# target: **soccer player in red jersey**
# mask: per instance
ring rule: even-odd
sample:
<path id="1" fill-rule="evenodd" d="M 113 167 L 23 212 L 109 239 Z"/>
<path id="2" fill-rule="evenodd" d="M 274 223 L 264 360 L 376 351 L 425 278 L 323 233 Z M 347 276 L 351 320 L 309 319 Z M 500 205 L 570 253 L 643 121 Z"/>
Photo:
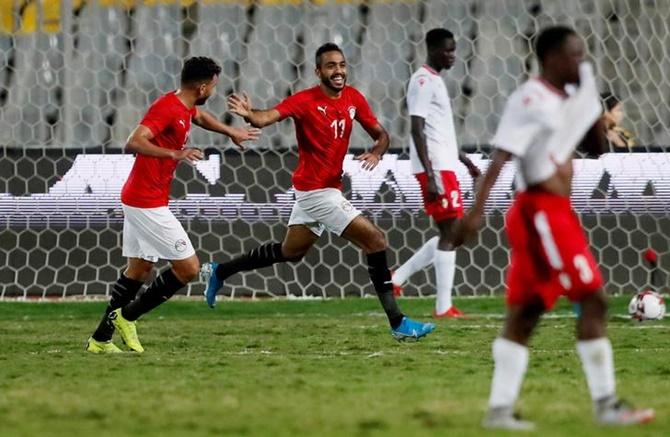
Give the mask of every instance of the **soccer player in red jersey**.
<path id="1" fill-rule="evenodd" d="M 393 336 L 399 340 L 417 340 L 434 330 L 434 324 L 416 322 L 404 316 L 394 298 L 386 254 L 387 244 L 384 234 L 343 196 L 341 189 L 344 156 L 347 152 L 354 120 L 361 124 L 374 142 L 371 150 L 356 157 L 365 169 L 372 170 L 389 147 L 389 137 L 372 112 L 364 96 L 356 89 L 347 85 L 347 65 L 341 49 L 335 44 L 327 43 L 316 51 L 316 74 L 320 81 L 318 85 L 289 96 L 271 110 L 254 110 L 247 94 L 229 96 L 230 111 L 239 115 L 256 127 L 264 127 L 290 117 L 294 120 L 300 160 L 292 178 L 296 199 L 289 221 L 289 227 L 283 242 L 266 243 L 237 258 L 221 264 L 209 263 L 203 265 L 203 273 L 208 282 L 206 293 L 208 305 L 214 306 L 217 293 L 223 285 L 223 281 L 235 273 L 269 266 L 281 262 L 301 260 L 326 229 L 343 237 L 361 248 L 367 256 L 369 273 L 376 292 L 389 320 Z"/>
<path id="2" fill-rule="evenodd" d="M 604 425 L 623 425 L 651 421 L 654 416 L 653 410 L 634 408 L 620 401 L 616 395 L 612 345 L 606 335 L 607 307 L 602 278 L 578 218 L 571 206 L 572 153 L 579 142 L 591 152 L 602 153 L 606 146 L 604 126 L 599 118 L 602 111 L 594 75 L 589 64 L 584 63 L 585 49 L 582 39 L 570 28 L 557 26 L 543 30 L 536 40 L 536 52 L 540 65 L 540 76 L 527 81 L 510 96 L 491 144 L 495 147 L 489 167 L 476 193 L 474 205 L 460 223 L 457 242 L 474 235 L 481 224 L 485 203 L 504 163 L 513 156 L 517 165 L 517 193 L 506 217 L 506 230 L 511 248 L 511 261 L 507 276 L 507 315 L 502 334 L 493 344 L 494 371 L 489 402 L 489 411 L 484 423 L 486 427 L 508 429 L 533 429 L 533 424 L 519 419 L 512 413 L 528 363 L 528 342 L 542 314 L 552 308 L 562 294 L 580 307 L 577 323 L 577 351 L 583 367 L 593 404 L 595 420 Z"/>
<path id="3" fill-rule="evenodd" d="M 187 59 L 182 69 L 180 88 L 164 95 L 154 101 L 127 141 L 125 148 L 137 154 L 133 167 L 121 193 L 121 201 L 124 212 L 123 255 L 129 258 L 127 267 L 113 287 L 112 297 L 96 330 L 88 340 L 87 351 L 95 353 L 112 353 L 121 351 L 111 340 L 116 326 L 126 345 L 133 351 L 142 352 L 143 348 L 137 337 L 135 320 L 167 300 L 198 275 L 200 264 L 188 236 L 182 226 L 168 208 L 169 192 L 175 169 L 180 161 L 194 163 L 204 156 L 199 149 L 185 148 L 192 122 L 205 129 L 227 135 L 238 147 L 243 148 L 242 142 L 258 138 L 260 130 L 253 128 L 238 128 L 225 125 L 200 108 L 215 91 L 221 69 L 215 61 L 204 56 Z M 157 259 L 168 259 L 172 266 L 160 274 L 139 297 L 135 297 L 140 288 L 149 278 Z"/>

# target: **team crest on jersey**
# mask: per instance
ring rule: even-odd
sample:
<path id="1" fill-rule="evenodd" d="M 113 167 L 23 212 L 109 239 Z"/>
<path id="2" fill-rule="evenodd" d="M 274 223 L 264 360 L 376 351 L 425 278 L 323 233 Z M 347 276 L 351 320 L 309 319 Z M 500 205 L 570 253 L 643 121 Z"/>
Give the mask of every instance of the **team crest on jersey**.
<path id="1" fill-rule="evenodd" d="M 175 242 L 175 250 L 178 252 L 182 252 L 186 249 L 187 245 L 187 243 L 184 239 L 180 239 Z"/>
<path id="2" fill-rule="evenodd" d="M 354 106 L 350 106 L 348 109 L 348 111 L 350 118 L 351 119 L 353 120 L 356 114 L 356 108 Z"/>

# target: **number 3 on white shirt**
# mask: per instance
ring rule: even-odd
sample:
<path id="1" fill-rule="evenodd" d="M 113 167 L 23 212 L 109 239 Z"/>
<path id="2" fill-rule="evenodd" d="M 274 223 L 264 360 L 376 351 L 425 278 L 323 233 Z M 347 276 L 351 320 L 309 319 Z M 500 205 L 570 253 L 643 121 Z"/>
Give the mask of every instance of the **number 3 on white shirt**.
<path id="1" fill-rule="evenodd" d="M 335 139 L 344 137 L 343 136 L 346 124 L 346 120 L 345 119 L 342 119 L 338 120 L 333 120 L 333 121 L 330 125 L 331 129 L 332 127 L 334 131 L 334 137 Z"/>

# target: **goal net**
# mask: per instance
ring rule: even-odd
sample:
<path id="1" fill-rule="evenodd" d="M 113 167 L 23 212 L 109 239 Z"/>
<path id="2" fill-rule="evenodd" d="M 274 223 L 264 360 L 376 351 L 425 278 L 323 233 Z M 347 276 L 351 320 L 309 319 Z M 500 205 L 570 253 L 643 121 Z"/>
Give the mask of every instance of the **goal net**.
<path id="1" fill-rule="evenodd" d="M 313 57 L 316 47 L 329 40 L 340 44 L 348 60 L 349 82 L 361 90 L 392 137 L 392 148 L 378 169 L 367 174 L 348 156 L 345 162 L 345 194 L 387 234 L 391 264 L 400 265 L 437 231 L 422 211 L 420 193 L 408 164 L 408 121 L 404 101 L 406 84 L 413 71 L 424 62 L 423 34 L 432 27 L 448 27 L 457 37 L 457 64 L 444 77 L 452 100 L 459 142 L 481 168 L 486 168 L 489 142 L 508 94 L 537 70 L 529 44 L 540 27 L 557 22 L 574 26 L 584 38 L 597 71 L 600 88 L 623 102 L 625 115 L 622 125 L 635 138 L 634 148 L 616 148 L 599 159 L 576 159 L 573 202 L 586 228 L 611 293 L 631 293 L 649 285 L 649 272 L 641 255 L 648 247 L 658 252 L 661 269 L 670 262 L 670 87 L 668 50 L 670 46 L 670 3 L 658 0 L 431 0 L 421 1 L 179 0 L 71 0 L 30 2 L 2 0 L 0 6 L 0 297 L 71 297 L 108 295 L 125 262 L 121 254 L 122 215 L 118 195 L 134 159 L 119 148 L 152 99 L 176 86 L 182 60 L 189 55 L 211 56 L 224 66 L 217 95 L 208 101 L 207 109 L 229 121 L 236 121 L 225 114 L 225 96 L 233 91 L 248 91 L 257 107 L 271 107 L 288 94 L 315 83 Z M 207 158 L 196 166 L 179 165 L 172 192 L 171 209 L 186 227 L 201 260 L 224 261 L 263 242 L 282 240 L 294 197 L 290 178 L 297 156 L 292 122 L 284 122 L 264 130 L 262 138 L 245 153 L 234 152 L 225 138 L 193 128 L 190 144 L 206 149 Z M 224 293 L 234 296 L 360 296 L 373 292 L 360 251 L 336 236 L 325 234 L 302 263 L 281 265 L 232 277 Z M 503 214 L 510 202 L 514 169 L 507 166 L 494 190 L 479 241 L 457 251 L 456 295 L 491 295 L 502 293 L 509 252 L 503 229 Z M 406 287 L 407 295 L 433 295 L 432 271 L 417 273 Z M 472 182 L 463 168 L 458 171 L 466 209 L 472 201 Z M 353 155 L 371 145 L 365 133 L 357 128 L 352 137 Z M 183 291 L 190 296 L 201 292 L 203 284 L 193 283 Z M 667 292 L 667 276 L 660 272 L 656 286 Z"/>

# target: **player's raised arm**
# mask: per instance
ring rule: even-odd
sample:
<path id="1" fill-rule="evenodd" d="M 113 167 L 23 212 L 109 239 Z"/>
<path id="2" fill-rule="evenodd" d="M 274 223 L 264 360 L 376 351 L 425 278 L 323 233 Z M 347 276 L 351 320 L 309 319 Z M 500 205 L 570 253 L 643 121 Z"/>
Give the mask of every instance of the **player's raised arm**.
<path id="1" fill-rule="evenodd" d="M 390 138 L 387 131 L 378 123 L 370 127 L 363 126 L 366 131 L 374 141 L 372 149 L 368 152 L 363 153 L 355 157 L 354 159 L 362 162 L 362 168 L 366 170 L 371 170 L 375 168 L 388 149 L 390 144 Z"/>
<path id="2" fill-rule="evenodd" d="M 130 152 L 137 153 L 144 155 L 162 158 L 169 158 L 177 160 L 186 160 L 192 163 L 197 161 L 203 158 L 203 152 L 197 149 L 192 149 L 174 150 L 161 147 L 153 144 L 150 140 L 154 137 L 154 133 L 146 126 L 142 125 L 138 125 L 130 135 L 125 145 L 125 150 Z"/>
<path id="3" fill-rule="evenodd" d="M 207 111 L 201 109 L 197 109 L 197 113 L 193 120 L 195 124 L 207 130 L 220 133 L 229 137 L 240 150 L 246 149 L 242 143 L 245 141 L 252 141 L 258 139 L 260 135 L 260 130 L 252 127 L 235 127 L 224 124 Z"/>
<path id="4" fill-rule="evenodd" d="M 242 117 L 253 126 L 257 128 L 261 128 L 273 124 L 281 119 L 280 113 L 277 109 L 262 110 L 252 109 L 250 98 L 245 91 L 241 95 L 235 94 L 230 95 L 227 100 L 229 111 Z"/>
<path id="5" fill-rule="evenodd" d="M 482 223 L 482 218 L 485 204 L 490 194 L 491 190 L 498 178 L 502 168 L 507 161 L 512 157 L 512 153 L 499 149 L 495 149 L 491 157 L 489 166 L 482 181 L 479 185 L 476 191 L 474 204 L 461 221 L 456 231 L 456 239 L 455 244 L 460 245 L 469 239 L 475 236 Z"/>

